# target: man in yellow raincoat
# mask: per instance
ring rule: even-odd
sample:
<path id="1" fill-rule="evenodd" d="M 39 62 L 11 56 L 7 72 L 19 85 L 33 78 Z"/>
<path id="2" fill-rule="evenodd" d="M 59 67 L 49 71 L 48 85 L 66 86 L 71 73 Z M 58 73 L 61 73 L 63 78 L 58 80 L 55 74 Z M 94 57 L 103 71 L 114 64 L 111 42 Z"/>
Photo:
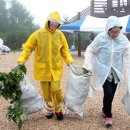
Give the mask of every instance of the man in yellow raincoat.
<path id="1" fill-rule="evenodd" d="M 53 118 L 54 114 L 55 114 L 58 120 L 62 120 L 63 116 L 61 106 L 63 101 L 62 88 L 60 84 L 60 81 L 62 77 L 63 61 L 63 59 L 66 63 L 68 65 L 73 62 L 73 60 L 69 52 L 68 44 L 64 35 L 58 28 L 59 27 L 61 23 L 61 19 L 59 13 L 55 11 L 51 13 L 48 17 L 45 27 L 36 31 L 31 35 L 23 46 L 23 50 L 20 56 L 17 61 L 19 63 L 25 64 L 32 52 L 32 51 L 36 52 L 34 54 L 34 78 L 39 81 L 40 81 L 40 84 L 41 92 L 43 96 L 46 103 L 44 110 L 45 115 L 48 119 Z"/>

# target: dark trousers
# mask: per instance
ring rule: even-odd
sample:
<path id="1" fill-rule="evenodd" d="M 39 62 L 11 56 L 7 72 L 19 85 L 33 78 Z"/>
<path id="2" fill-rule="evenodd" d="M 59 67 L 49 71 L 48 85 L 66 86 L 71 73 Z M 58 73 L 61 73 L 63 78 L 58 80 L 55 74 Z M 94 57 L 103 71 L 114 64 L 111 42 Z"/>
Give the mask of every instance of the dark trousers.
<path id="1" fill-rule="evenodd" d="M 115 93 L 117 86 L 118 85 L 114 83 L 114 80 L 111 81 L 113 82 L 109 82 L 107 79 L 103 85 L 104 96 L 103 99 L 103 108 L 102 109 L 104 113 L 106 116 L 106 117 L 111 118 L 112 116 L 111 110 L 112 108 L 112 103 Z"/>

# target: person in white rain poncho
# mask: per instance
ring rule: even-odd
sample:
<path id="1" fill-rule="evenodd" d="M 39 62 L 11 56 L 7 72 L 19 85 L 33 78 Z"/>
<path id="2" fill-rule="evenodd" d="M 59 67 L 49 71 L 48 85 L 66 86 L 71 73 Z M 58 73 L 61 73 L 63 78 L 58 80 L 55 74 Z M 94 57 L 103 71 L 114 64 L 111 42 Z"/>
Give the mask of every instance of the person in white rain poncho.
<path id="1" fill-rule="evenodd" d="M 118 18 L 114 16 L 110 16 L 107 21 L 105 31 L 98 34 L 94 40 L 87 48 L 85 54 L 85 58 L 83 66 L 84 69 L 92 71 L 91 84 L 95 90 L 99 90 L 103 89 L 104 93 L 103 102 L 102 114 L 105 118 L 105 126 L 112 126 L 112 112 L 111 114 L 112 103 L 114 96 L 116 89 L 117 91 L 117 86 L 119 86 L 119 82 L 121 81 L 123 65 L 126 65 L 126 78 L 128 78 L 130 69 L 130 42 L 122 32 L 122 26 Z"/>
<path id="2" fill-rule="evenodd" d="M 3 42 L 3 41 L 0 37 L 0 52 L 2 50 Z"/>
<path id="3" fill-rule="evenodd" d="M 5 45 L 3 45 L 4 43 L 2 39 L 0 37 L 0 52 L 7 53 L 11 52 L 10 51 L 10 48 Z"/>

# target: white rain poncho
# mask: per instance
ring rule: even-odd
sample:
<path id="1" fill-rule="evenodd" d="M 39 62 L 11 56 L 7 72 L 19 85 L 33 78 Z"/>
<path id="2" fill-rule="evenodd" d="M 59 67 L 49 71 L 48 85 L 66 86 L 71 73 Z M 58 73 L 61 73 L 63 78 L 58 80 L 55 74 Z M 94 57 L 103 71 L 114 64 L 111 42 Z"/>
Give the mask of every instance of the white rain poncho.
<path id="1" fill-rule="evenodd" d="M 9 53 L 10 52 L 10 48 L 8 46 L 4 45 L 2 45 L 1 50 L 1 51 L 5 53 Z"/>
<path id="2" fill-rule="evenodd" d="M 108 30 L 113 27 L 118 26 L 118 27 L 122 27 L 122 26 L 118 18 L 114 16 L 110 16 L 112 17 L 109 17 L 107 22 L 105 31 L 100 33 L 88 47 L 86 50 L 85 54 L 85 58 L 83 66 L 85 68 L 92 71 L 91 84 L 96 90 L 102 90 L 102 86 L 107 78 L 111 69 L 112 68 L 113 68 L 117 75 L 121 82 L 123 65 L 126 65 L 126 77 L 128 78 L 130 75 L 129 73 L 130 69 L 130 42 L 122 32 L 121 31 L 119 35 L 117 38 L 113 39 L 108 35 Z M 124 62 L 125 61 L 127 62 Z"/>
<path id="3" fill-rule="evenodd" d="M 3 43 L 3 41 L 0 37 L 0 51 L 2 49 Z"/>
<path id="4" fill-rule="evenodd" d="M 5 45 L 3 45 L 4 43 L 2 39 L 0 37 L 0 50 L 1 52 L 5 52 L 9 53 L 10 52 L 10 48 Z"/>

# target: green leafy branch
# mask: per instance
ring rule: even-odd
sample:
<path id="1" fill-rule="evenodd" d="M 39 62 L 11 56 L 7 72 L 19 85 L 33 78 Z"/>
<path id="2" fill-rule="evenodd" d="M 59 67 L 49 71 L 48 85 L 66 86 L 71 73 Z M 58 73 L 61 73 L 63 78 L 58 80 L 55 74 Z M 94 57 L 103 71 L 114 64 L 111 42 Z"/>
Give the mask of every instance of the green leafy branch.
<path id="1" fill-rule="evenodd" d="M 9 100 L 10 102 L 10 106 L 8 108 L 7 116 L 9 120 L 9 121 L 13 121 L 18 125 L 18 129 L 20 130 L 22 127 L 23 122 L 25 118 L 24 110 L 21 106 L 21 99 L 20 101 L 22 94 L 22 93 L 19 83 L 24 78 L 24 74 L 26 74 L 27 70 L 25 66 L 23 65 L 19 65 L 13 69 L 8 73 L 2 72 L 0 72 L 0 96 L 3 96 L 5 100 Z"/>

